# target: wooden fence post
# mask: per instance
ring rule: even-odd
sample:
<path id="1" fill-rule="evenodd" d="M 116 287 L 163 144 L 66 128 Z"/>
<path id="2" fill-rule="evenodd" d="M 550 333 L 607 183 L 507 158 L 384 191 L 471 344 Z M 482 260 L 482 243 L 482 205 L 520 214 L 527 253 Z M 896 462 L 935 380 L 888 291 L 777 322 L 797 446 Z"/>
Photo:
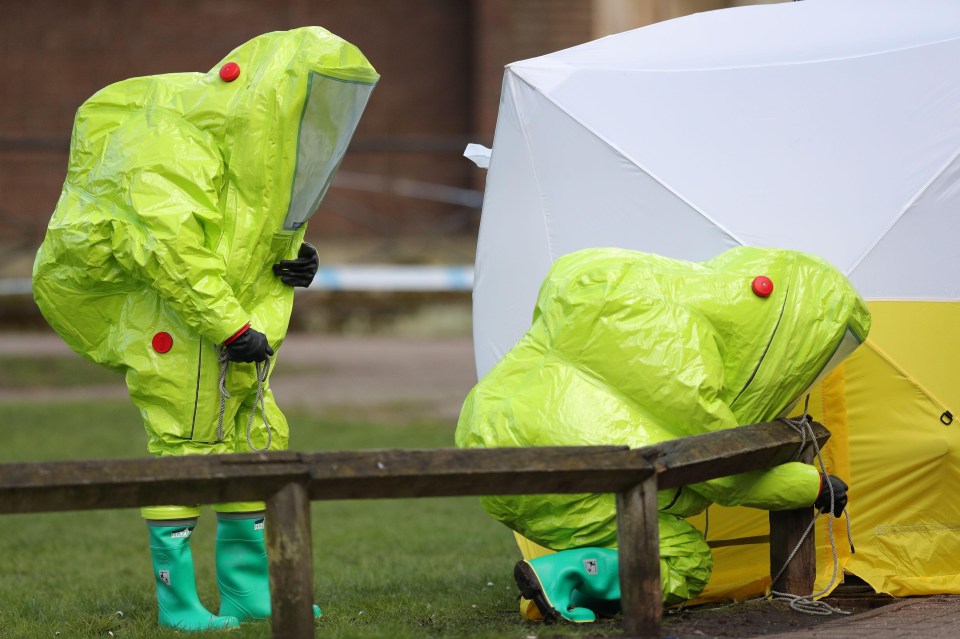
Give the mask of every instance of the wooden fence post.
<path id="1" fill-rule="evenodd" d="M 800 546 L 792 560 L 787 564 L 788 558 L 797 546 L 815 514 L 811 507 L 800 509 L 783 511 L 773 511 L 769 512 L 770 536 L 770 562 L 771 578 L 777 577 L 777 573 L 783 568 L 782 573 L 770 587 L 774 591 L 803 596 L 812 594 L 816 578 L 816 558 L 815 531 L 811 530 L 809 535 Z M 814 452 L 812 446 L 807 448 L 800 457 L 800 461 L 812 464 Z"/>
<path id="2" fill-rule="evenodd" d="M 814 514 L 811 507 L 797 510 L 781 511 L 771 511 L 769 515 L 770 525 L 770 554 L 771 578 L 776 577 L 796 547 Z M 816 575 L 816 551 L 813 530 L 810 535 L 804 540 L 796 554 L 771 587 L 774 591 L 803 596 L 810 595 L 813 591 Z"/>
<path id="3" fill-rule="evenodd" d="M 639 484 L 617 495 L 617 520 L 620 590 L 626 637 L 650 639 L 659 637 L 663 610 L 660 577 L 658 516 L 657 507 L 657 475 L 653 474 Z"/>
<path id="4" fill-rule="evenodd" d="M 272 496 L 267 502 L 267 519 L 266 524 L 272 615 L 272 634 L 274 638 L 293 639 L 311 639 L 315 636 L 312 606 L 314 600 L 312 580 L 312 548 L 310 522 L 310 501 L 306 487 L 299 483 L 289 483 Z"/>

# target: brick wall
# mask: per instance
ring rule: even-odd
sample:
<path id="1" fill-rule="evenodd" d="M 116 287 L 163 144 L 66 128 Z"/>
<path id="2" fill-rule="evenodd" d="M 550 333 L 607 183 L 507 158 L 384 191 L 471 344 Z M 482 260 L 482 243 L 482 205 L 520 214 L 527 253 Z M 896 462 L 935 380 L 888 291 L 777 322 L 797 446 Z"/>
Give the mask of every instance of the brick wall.
<path id="1" fill-rule="evenodd" d="M 505 64 L 534 57 L 586 42 L 592 39 L 593 24 L 592 3 L 579 0 L 480 0 L 474 3 L 477 63 L 474 81 L 475 92 L 478 97 L 474 121 L 476 130 L 483 134 L 486 144 L 492 142 L 499 102 L 500 90 Z"/>
<path id="2" fill-rule="evenodd" d="M 470 167 L 459 155 L 470 132 L 472 88 L 468 70 L 471 62 L 470 3 L 445 0 L 413 0 L 406 2 L 367 0 L 314 1 L 300 0 L 169 0 L 153 3 L 113 0 L 0 0 L 0 54 L 5 64 L 4 85 L 0 102 L 0 243 L 37 245 L 56 202 L 65 173 L 69 138 L 75 109 L 91 94 L 110 83 L 133 76 L 182 71 L 206 71 L 234 47 L 261 33 L 311 24 L 321 25 L 360 47 L 383 77 L 374 93 L 341 170 L 406 177 L 452 185 L 468 184 Z M 452 207 L 410 198 L 334 188 L 311 234 L 376 234 L 425 231 L 434 233 Z"/>

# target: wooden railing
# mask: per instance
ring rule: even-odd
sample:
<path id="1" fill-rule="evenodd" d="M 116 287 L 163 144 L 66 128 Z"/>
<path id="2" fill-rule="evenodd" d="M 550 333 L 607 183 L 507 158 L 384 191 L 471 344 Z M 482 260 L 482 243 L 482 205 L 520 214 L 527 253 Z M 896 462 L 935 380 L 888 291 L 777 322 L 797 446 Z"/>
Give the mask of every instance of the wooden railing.
<path id="1" fill-rule="evenodd" d="M 0 513 L 27 513 L 124 508 L 170 503 L 212 503 L 261 500 L 267 502 L 267 541 L 271 590 L 273 637 L 288 639 L 314 638 L 312 553 L 309 508 L 311 500 L 396 498 L 549 493 L 615 493 L 617 506 L 619 568 L 625 633 L 631 637 L 658 637 L 663 609 L 659 570 L 656 491 L 753 470 L 767 468 L 798 458 L 801 436 L 783 422 L 768 422 L 637 448 L 611 446 L 477 449 L 383 450 L 305 453 L 287 452 L 186 457 L 0 464 Z M 812 509 L 771 514 L 771 559 L 777 571 L 809 522 Z M 815 577 L 814 546 L 809 539 L 774 587 L 778 591 L 810 595 Z M 830 435 L 820 424 L 812 423 L 817 441 L 822 445 Z"/>

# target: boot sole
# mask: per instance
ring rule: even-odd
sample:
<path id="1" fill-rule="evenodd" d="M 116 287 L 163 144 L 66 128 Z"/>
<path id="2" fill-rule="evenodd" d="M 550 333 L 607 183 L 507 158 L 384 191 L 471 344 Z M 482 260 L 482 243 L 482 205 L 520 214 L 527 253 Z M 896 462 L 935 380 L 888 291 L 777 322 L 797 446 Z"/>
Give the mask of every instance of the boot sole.
<path id="1" fill-rule="evenodd" d="M 549 604 L 538 576 L 532 567 L 525 561 L 520 561 L 515 565 L 514 577 L 523 597 L 534 602 L 541 614 L 545 624 L 553 624 L 562 618 L 558 611 Z"/>

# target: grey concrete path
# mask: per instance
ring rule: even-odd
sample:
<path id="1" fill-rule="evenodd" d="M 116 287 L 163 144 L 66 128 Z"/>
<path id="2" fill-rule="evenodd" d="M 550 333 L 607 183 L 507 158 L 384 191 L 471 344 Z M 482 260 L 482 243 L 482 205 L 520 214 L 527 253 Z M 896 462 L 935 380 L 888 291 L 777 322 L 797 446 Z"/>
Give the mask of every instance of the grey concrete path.
<path id="1" fill-rule="evenodd" d="M 272 377 L 272 386 L 279 404 L 285 408 L 299 408 L 327 413 L 348 414 L 398 422 L 420 419 L 436 419 L 455 422 L 464 398 L 476 381 L 472 344 L 469 337 L 456 338 L 340 337 L 293 334 L 288 337 L 279 354 L 277 366 Z M 77 357 L 54 333 L 5 334 L 0 332 L 0 356 L 37 357 Z M 53 392 L 40 388 L 0 389 L 0 402 L 16 400 L 73 400 L 94 397 L 125 397 L 127 392 L 119 376 L 115 384 L 61 388 Z"/>
<path id="2" fill-rule="evenodd" d="M 281 359 L 271 384 L 280 405 L 318 410 L 355 409 L 369 412 L 378 407 L 377 417 L 387 421 L 420 418 L 448 420 L 455 423 L 466 395 L 476 382 L 472 342 L 470 338 L 446 338 L 440 339 L 377 337 L 314 337 L 306 335 L 292 335 L 281 350 Z"/>

